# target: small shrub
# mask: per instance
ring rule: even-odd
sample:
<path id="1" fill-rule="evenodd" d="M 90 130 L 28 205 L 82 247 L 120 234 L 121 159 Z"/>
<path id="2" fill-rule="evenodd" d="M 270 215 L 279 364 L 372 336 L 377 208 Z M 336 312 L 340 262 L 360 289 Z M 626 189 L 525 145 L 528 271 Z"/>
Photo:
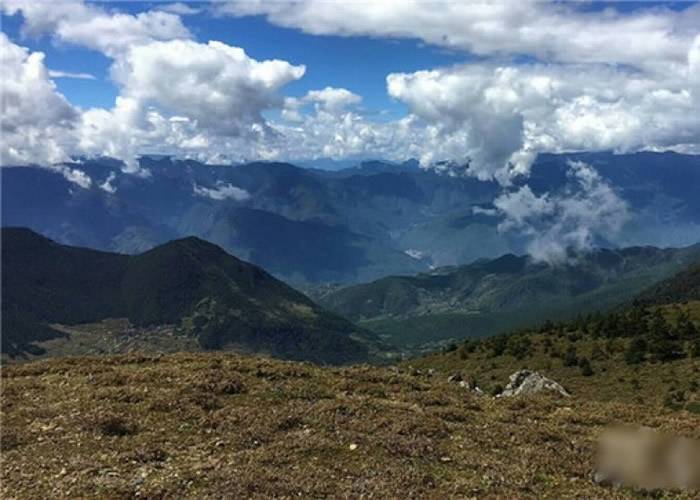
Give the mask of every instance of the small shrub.
<path id="1" fill-rule="evenodd" d="M 673 388 L 669 388 L 669 390 L 665 397 L 663 402 L 666 407 L 677 410 L 682 408 L 686 400 L 685 392 L 678 390 L 674 390 Z"/>
<path id="2" fill-rule="evenodd" d="M 100 418 L 99 418 L 97 423 L 98 429 L 103 435 L 120 437 L 135 434 L 137 430 L 136 426 L 119 415 L 106 415 Z"/>
<path id="3" fill-rule="evenodd" d="M 465 340 L 462 347 L 468 353 L 474 353 L 477 347 L 478 343 L 478 342 L 475 341 Z"/>
<path id="4" fill-rule="evenodd" d="M 444 348 L 444 352 L 447 353 L 453 352 L 457 350 L 458 348 L 458 346 L 454 343 L 450 343 Z"/>
<path id="5" fill-rule="evenodd" d="M 594 373 L 590 361 L 587 359 L 589 358 L 581 357 L 578 364 L 582 375 L 588 377 L 593 375 Z"/>
<path id="6" fill-rule="evenodd" d="M 696 358 L 700 358 L 700 338 L 694 340 L 690 345 L 689 353 L 690 357 Z"/>
<path id="7" fill-rule="evenodd" d="M 0 434 L 0 451 L 5 452 L 9 451 L 18 447 L 24 444 L 23 440 L 17 430 L 11 427 L 4 426 Z"/>
<path id="8" fill-rule="evenodd" d="M 222 382 L 217 386 L 216 391 L 217 394 L 226 395 L 231 395 L 243 393 L 246 389 L 244 385 L 240 380 L 236 379 L 230 379 Z"/>
<path id="9" fill-rule="evenodd" d="M 646 355 L 646 351 L 647 347 L 646 343 L 643 339 L 639 338 L 633 340 L 630 344 L 628 348 L 625 353 L 625 362 L 629 365 L 635 365 L 640 364 L 645 361 Z"/>
<path id="10" fill-rule="evenodd" d="M 137 462 L 142 463 L 155 463 L 164 462 L 169 456 L 167 452 L 160 448 L 144 448 L 136 451 L 131 457 L 131 459 Z"/>
<path id="11" fill-rule="evenodd" d="M 305 424 L 302 419 L 296 416 L 291 416 L 284 419 L 278 423 L 277 428 L 280 431 L 285 432 L 293 430 L 301 427 Z"/>
<path id="12" fill-rule="evenodd" d="M 188 402 L 199 407 L 203 410 L 207 411 L 211 411 L 219 409 L 222 407 L 220 402 L 213 394 L 207 393 L 197 393 L 192 395 L 187 398 Z"/>
<path id="13" fill-rule="evenodd" d="M 577 366 L 578 362 L 576 347 L 573 345 L 569 345 L 569 346 L 564 357 L 564 366 L 569 367 Z"/>
<path id="14" fill-rule="evenodd" d="M 592 349 L 591 358 L 596 361 L 599 361 L 607 359 L 608 357 L 605 352 L 601 349 L 599 345 L 596 344 Z"/>

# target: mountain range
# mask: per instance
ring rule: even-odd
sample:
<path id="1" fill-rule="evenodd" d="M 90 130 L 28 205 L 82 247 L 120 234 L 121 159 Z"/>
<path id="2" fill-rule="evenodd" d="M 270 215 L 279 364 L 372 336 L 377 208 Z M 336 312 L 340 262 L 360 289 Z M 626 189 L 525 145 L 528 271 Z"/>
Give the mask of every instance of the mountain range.
<path id="1" fill-rule="evenodd" d="M 533 261 L 530 257 L 507 254 L 495 259 L 482 259 L 468 265 L 442 268 L 412 276 L 391 276 L 369 283 L 344 287 L 319 287 L 310 289 L 315 302 L 256 266 L 236 258 L 219 247 L 195 237 L 174 240 L 141 254 L 129 255 L 61 245 L 26 228 L 2 228 L 3 353 L 14 357 L 41 354 L 71 354 L 80 342 L 87 344 L 76 352 L 121 352 L 125 350 L 233 350 L 267 353 L 277 357 L 327 363 L 342 363 L 388 359 L 396 353 L 413 354 L 434 350 L 455 340 L 488 336 L 551 319 L 563 319 L 625 303 L 654 284 L 659 295 L 688 296 L 688 289 L 677 290 L 678 283 L 693 283 L 698 267 L 685 269 L 700 260 L 700 245 L 677 249 L 638 247 L 573 254 L 564 266 Z M 127 341 L 123 347 L 105 347 L 99 333 Z M 71 345 L 57 348 L 48 341 L 76 336 Z M 681 269 L 690 278 L 663 282 Z M 122 317 L 127 323 L 104 323 Z"/>
<path id="2" fill-rule="evenodd" d="M 419 169 L 417 162 L 394 163 L 371 161 L 335 171 L 299 167 L 284 163 L 252 163 L 234 166 L 218 166 L 161 157 L 142 157 L 140 175 L 123 173 L 119 162 L 110 159 L 86 160 L 52 169 L 33 167 L 11 167 L 2 169 L 2 226 L 26 226 L 60 243 L 128 254 L 141 253 L 167 241 L 192 235 L 211 242 L 293 284 L 360 283 L 390 275 L 419 273 L 438 267 L 463 264 L 508 253 L 522 254 L 526 251 L 527 235 L 500 230 L 501 217 L 494 215 L 493 201 L 503 190 L 496 182 L 441 174 L 433 169 Z M 619 234 L 593 243 L 599 246 L 628 246 L 637 245 L 682 246 L 700 241 L 700 200 L 695 189 L 700 183 L 700 156 L 671 153 L 642 153 L 623 155 L 607 153 L 540 155 L 528 178 L 515 179 L 513 188 L 527 184 L 536 196 L 570 190 L 569 161 L 590 163 L 629 206 L 631 218 Z M 68 181 L 71 171 L 82 171 L 81 183 Z"/>
<path id="3" fill-rule="evenodd" d="M 305 296 L 276 279 L 260 268 L 233 257 L 217 246 L 194 237 L 172 241 L 141 254 L 127 255 L 61 245 L 25 228 L 3 228 L 2 233 L 2 352 L 11 356 L 45 353 L 46 348 L 39 343 L 66 336 L 64 326 L 94 323 L 111 318 L 126 318 L 132 326 L 144 328 L 171 324 L 173 334 L 168 341 L 175 343 L 178 337 L 194 339 L 199 350 L 223 349 L 265 353 L 289 359 L 301 359 L 323 363 L 341 363 L 367 361 L 378 343 L 375 335 L 319 307 Z"/>

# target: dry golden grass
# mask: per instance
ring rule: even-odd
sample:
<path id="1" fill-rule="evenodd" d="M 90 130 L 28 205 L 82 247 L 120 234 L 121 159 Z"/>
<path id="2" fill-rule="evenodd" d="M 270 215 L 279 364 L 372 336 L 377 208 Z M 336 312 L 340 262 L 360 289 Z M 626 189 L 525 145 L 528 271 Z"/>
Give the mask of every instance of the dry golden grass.
<path id="1" fill-rule="evenodd" d="M 602 428 L 611 423 L 640 423 L 678 435 L 700 438 L 700 417 L 686 412 L 635 404 L 541 397 L 530 399 L 496 399 L 474 396 L 442 376 L 406 368 L 380 367 L 321 368 L 313 365 L 221 354 L 181 354 L 158 356 L 132 354 L 127 356 L 53 359 L 2 368 L 2 498 L 134 497 L 151 498 L 341 497 L 418 498 L 476 497 L 525 498 L 625 498 L 637 494 L 631 490 L 602 488 L 591 481 L 594 443 Z"/>

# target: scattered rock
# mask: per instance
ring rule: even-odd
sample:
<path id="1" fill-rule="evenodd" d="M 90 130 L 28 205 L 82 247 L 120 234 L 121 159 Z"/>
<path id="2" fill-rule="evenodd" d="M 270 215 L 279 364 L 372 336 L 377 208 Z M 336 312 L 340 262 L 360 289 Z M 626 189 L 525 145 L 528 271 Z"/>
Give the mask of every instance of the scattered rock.
<path id="1" fill-rule="evenodd" d="M 601 471 L 595 471 L 592 478 L 593 482 L 599 485 L 604 486 L 620 486 L 619 482 L 614 482 L 608 474 Z"/>
<path id="2" fill-rule="evenodd" d="M 349 445 L 349 449 L 352 451 L 356 450 L 358 447 L 358 445 L 354 443 L 353 443 Z"/>
<path id="3" fill-rule="evenodd" d="M 479 395 L 483 395 L 484 394 L 483 390 L 478 387 L 477 383 L 473 380 L 464 380 L 463 376 L 460 372 L 456 372 L 448 377 L 447 382 L 450 383 L 457 383 L 459 386 Z"/>
<path id="4" fill-rule="evenodd" d="M 515 372 L 510 376 L 508 385 L 504 389 L 497 397 L 509 397 L 523 395 L 530 395 L 542 392 L 553 392 L 569 398 L 570 395 L 560 384 L 534 371 L 525 369 Z"/>
<path id="5" fill-rule="evenodd" d="M 478 395 L 485 395 L 484 391 L 480 388 L 478 386 L 475 381 L 459 381 L 459 386 L 464 388 Z"/>

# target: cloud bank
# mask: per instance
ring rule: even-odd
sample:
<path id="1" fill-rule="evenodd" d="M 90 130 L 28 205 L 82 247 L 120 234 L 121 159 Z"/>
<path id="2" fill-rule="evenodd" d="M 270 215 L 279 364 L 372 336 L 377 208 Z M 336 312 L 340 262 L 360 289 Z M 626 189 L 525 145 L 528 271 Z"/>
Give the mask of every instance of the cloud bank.
<path id="1" fill-rule="evenodd" d="M 74 155 L 107 155 L 123 159 L 132 171 L 138 170 L 134 159 L 141 153 L 158 153 L 219 162 L 267 159 L 372 156 L 400 160 L 415 156 L 424 165 L 455 165 L 481 179 L 496 179 L 507 187 L 515 177 L 526 175 L 538 152 L 609 150 L 621 152 L 669 149 L 700 153 L 700 6 L 692 5 L 679 12 L 656 5 L 623 13 L 612 7 L 592 12 L 577 4 L 537 2 L 347 2 L 342 4 L 313 0 L 293 2 L 238 2 L 196 6 L 174 3 L 133 14 L 72 0 L 50 3 L 21 0 L 5 0 L 1 7 L 6 14 L 22 14 L 25 36 L 49 35 L 56 43 L 86 47 L 101 52 L 113 60 L 111 75 L 120 92 L 112 108 L 75 109 L 51 85 L 41 53 L 33 54 L 3 37 L 9 73 L 4 84 L 10 97 L 24 90 L 39 95 L 36 108 L 28 113 L 26 99 L 5 99 L 3 127 L 11 129 L 9 140 L 3 142 L 2 164 L 24 162 L 53 163 Z M 362 97 L 346 88 L 325 87 L 296 98 L 284 97 L 285 85 L 304 77 L 305 66 L 280 60 L 256 61 L 239 48 L 215 41 L 197 42 L 182 18 L 208 9 L 225 16 L 263 15 L 272 23 L 313 34 L 413 39 L 478 57 L 475 62 L 428 70 L 386 75 L 387 95 L 407 106 L 409 114 L 392 122 L 375 121 L 360 108 Z M 39 68 L 30 80 L 28 66 Z M 68 77 L 65 73 L 53 72 L 53 77 Z"/>

